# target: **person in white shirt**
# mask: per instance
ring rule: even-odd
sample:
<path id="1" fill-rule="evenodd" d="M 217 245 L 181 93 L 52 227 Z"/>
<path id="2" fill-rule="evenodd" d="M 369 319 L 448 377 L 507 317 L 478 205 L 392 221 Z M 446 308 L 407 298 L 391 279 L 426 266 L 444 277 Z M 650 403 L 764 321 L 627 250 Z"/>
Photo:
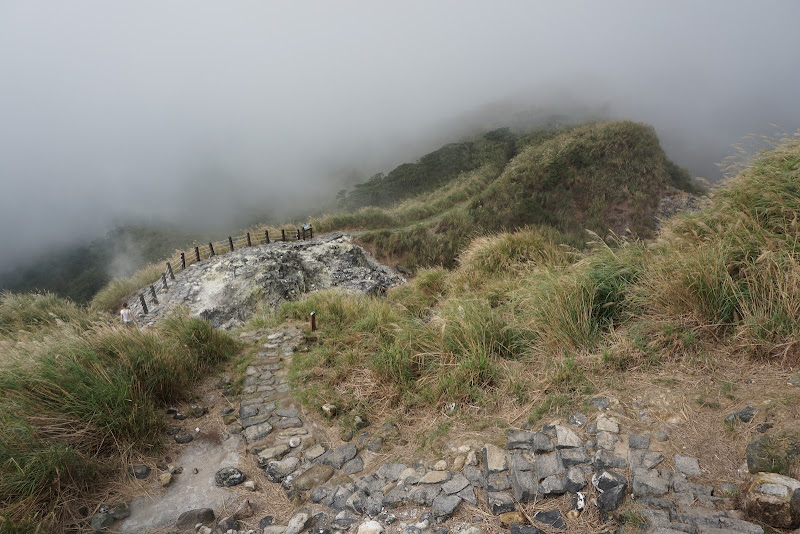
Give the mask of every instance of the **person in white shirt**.
<path id="1" fill-rule="evenodd" d="M 121 322 L 126 326 L 130 327 L 135 325 L 135 319 L 134 315 L 128 307 L 127 303 L 124 303 L 122 308 L 120 311 Z"/>

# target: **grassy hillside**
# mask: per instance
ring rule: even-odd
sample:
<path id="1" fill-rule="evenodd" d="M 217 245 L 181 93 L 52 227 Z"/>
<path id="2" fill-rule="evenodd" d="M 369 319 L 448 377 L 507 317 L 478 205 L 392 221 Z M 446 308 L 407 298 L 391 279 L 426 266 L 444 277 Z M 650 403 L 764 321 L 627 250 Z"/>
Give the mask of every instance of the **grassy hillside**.
<path id="1" fill-rule="evenodd" d="M 73 521 L 83 520 L 77 509 L 87 501 L 86 496 L 102 492 L 106 481 L 121 477 L 125 460 L 130 454 L 151 453 L 159 446 L 164 425 L 163 408 L 168 404 L 188 399 L 195 381 L 238 350 L 235 343 L 224 333 L 213 331 L 206 321 L 176 316 L 152 330 L 125 329 L 87 309 L 51 295 L 17 295 L 5 293 L 0 298 L 0 427 L 0 533 L 59 532 Z"/>
<path id="2" fill-rule="evenodd" d="M 321 330 L 310 352 L 296 354 L 292 369 L 294 384 L 310 407 L 329 401 L 375 421 L 399 408 L 407 414 L 436 413 L 446 402 L 465 407 L 464 413 L 446 424 L 472 429 L 499 414 L 518 414 L 517 425 L 580 408 L 591 395 L 605 390 L 624 391 L 627 382 L 670 389 L 680 382 L 673 374 L 680 372 L 693 377 L 682 402 L 695 398 L 702 409 L 735 399 L 736 388 L 748 388 L 746 365 L 760 369 L 759 374 L 789 370 L 800 361 L 800 246 L 797 222 L 800 215 L 800 141 L 794 141 L 759 156 L 743 172 L 716 191 L 710 205 L 701 212 L 673 219 L 655 243 L 621 242 L 611 247 L 599 240 L 582 252 L 561 246 L 559 233 L 542 226 L 475 239 L 460 255 L 455 269 L 425 268 L 409 284 L 392 290 L 386 298 L 359 298 L 333 291 L 314 293 L 301 300 L 284 304 L 276 317 L 266 314 L 253 320 L 274 324 L 286 319 L 303 319 L 315 310 Z M 770 400 L 773 411 L 784 405 L 794 410 L 796 396 Z M 579 143 L 593 131 L 593 126 L 570 138 Z M 759 383 L 754 394 L 765 395 L 769 387 Z M 629 144 L 619 142 L 626 154 L 634 154 Z M 717 392 L 714 377 L 726 377 Z M 666 165 L 662 170 L 663 185 L 669 183 Z M 496 198 L 497 192 L 487 192 L 486 199 Z M 722 428 L 722 415 L 713 424 Z M 712 394 L 722 401 L 706 399 Z"/>
<path id="3" fill-rule="evenodd" d="M 503 133 L 508 161 L 497 158 L 459 174 L 444 185 L 386 208 L 366 207 L 354 213 L 333 214 L 313 221 L 319 231 L 342 229 L 361 232 L 357 238 L 385 262 L 403 264 L 412 268 L 437 266 L 453 267 L 459 254 L 473 238 L 488 232 L 511 231 L 532 225 L 549 227 L 559 233 L 557 241 L 582 249 L 587 241 L 586 228 L 603 236 L 610 230 L 621 235 L 629 231 L 643 238 L 652 237 L 655 226 L 652 215 L 660 199 L 670 186 L 695 193 L 700 190 L 685 171 L 667 159 L 652 128 L 646 125 L 629 122 L 610 122 L 573 127 L 563 127 L 520 134 Z M 402 183 L 398 174 L 393 187 L 400 188 Z M 387 181 L 381 180 L 371 186 L 377 187 Z M 441 183 L 438 175 L 431 183 Z"/>

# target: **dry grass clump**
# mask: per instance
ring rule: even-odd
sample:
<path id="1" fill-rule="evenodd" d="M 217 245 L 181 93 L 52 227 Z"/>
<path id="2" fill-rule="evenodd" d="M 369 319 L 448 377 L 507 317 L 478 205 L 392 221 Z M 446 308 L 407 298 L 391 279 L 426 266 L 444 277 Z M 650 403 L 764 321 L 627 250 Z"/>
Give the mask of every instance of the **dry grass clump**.
<path id="1" fill-rule="evenodd" d="M 72 315 L 59 324 L 34 323 L 39 330 L 35 339 L 23 338 L 9 345 L 0 374 L 0 424 L 3 430 L 0 440 L 0 508 L 3 519 L 0 529 L 11 532 L 35 531 L 36 525 L 50 532 L 58 532 L 67 518 L 72 517 L 86 495 L 97 489 L 106 474 L 119 468 L 118 461 L 132 449 L 147 449 L 157 446 L 164 421 L 160 409 L 165 404 L 181 400 L 191 391 L 190 386 L 209 369 L 235 352 L 236 344 L 225 334 L 214 331 L 206 321 L 178 315 L 172 317 L 157 329 L 145 331 L 108 325 L 87 309 L 73 308 L 69 303 L 55 302 L 54 310 L 69 310 Z M 36 309 L 38 299 L 6 296 L 0 304 L 0 309 L 19 309 L 21 301 Z"/>
<path id="2" fill-rule="evenodd" d="M 93 297 L 91 302 L 90 307 L 99 311 L 115 313 L 120 309 L 122 304 L 130 295 L 144 287 L 157 281 L 161 276 L 165 269 L 163 263 L 149 265 L 141 269 L 128 278 L 115 278 L 110 282 Z"/>
<path id="3" fill-rule="evenodd" d="M 474 239 L 459 257 L 457 269 L 424 269 L 408 285 L 390 291 L 386 300 L 364 299 L 327 292 L 284 306 L 277 317 L 303 318 L 314 309 L 322 329 L 307 357 L 295 359 L 294 382 L 309 400 L 336 399 L 345 406 L 356 384 L 354 369 L 366 368 L 381 387 L 371 392 L 411 411 L 424 406 L 436 409 L 453 402 L 491 413 L 501 406 L 515 413 L 526 410 L 528 422 L 574 409 L 608 380 L 622 373 L 653 373 L 667 364 L 706 370 L 720 350 L 736 355 L 787 363 L 796 361 L 800 328 L 796 319 L 800 310 L 797 216 L 800 205 L 800 143 L 792 142 L 760 157 L 740 175 L 719 189 L 704 211 L 672 221 L 662 237 L 652 244 L 616 239 L 607 244 L 594 235 L 595 247 L 582 253 L 560 246 L 556 232 L 535 228 Z M 351 408 L 369 411 L 370 399 L 362 398 Z M 639 150 L 632 140 L 628 150 Z"/>

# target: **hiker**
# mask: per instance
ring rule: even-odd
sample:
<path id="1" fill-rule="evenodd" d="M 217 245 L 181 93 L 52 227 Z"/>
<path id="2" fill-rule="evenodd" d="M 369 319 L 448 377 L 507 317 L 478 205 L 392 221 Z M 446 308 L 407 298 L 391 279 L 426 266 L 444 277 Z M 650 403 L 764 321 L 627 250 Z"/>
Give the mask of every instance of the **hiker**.
<path id="1" fill-rule="evenodd" d="M 120 311 L 121 322 L 126 326 L 131 327 L 135 325 L 135 316 L 128 307 L 128 303 L 123 303 L 122 309 Z"/>

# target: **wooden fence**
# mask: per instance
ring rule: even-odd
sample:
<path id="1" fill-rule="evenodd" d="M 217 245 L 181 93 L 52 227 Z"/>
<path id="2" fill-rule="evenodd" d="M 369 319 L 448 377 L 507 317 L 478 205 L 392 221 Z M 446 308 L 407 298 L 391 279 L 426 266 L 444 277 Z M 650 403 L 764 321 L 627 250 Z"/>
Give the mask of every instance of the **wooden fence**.
<path id="1" fill-rule="evenodd" d="M 140 307 L 143 314 L 149 314 L 147 302 L 157 305 L 158 301 L 156 287 L 160 286 L 160 290 L 169 290 L 169 280 L 175 280 L 175 273 L 180 272 L 192 265 L 208 258 L 237 250 L 242 248 L 263 245 L 280 242 L 299 241 L 313 238 L 313 229 L 309 224 L 296 228 L 288 229 L 280 229 L 271 235 L 268 229 L 258 233 L 249 232 L 236 238 L 229 236 L 226 241 L 208 242 L 207 244 L 195 246 L 193 250 L 186 252 L 181 252 L 166 263 L 166 270 L 162 272 L 160 279 L 149 286 L 148 290 L 138 294 Z"/>

